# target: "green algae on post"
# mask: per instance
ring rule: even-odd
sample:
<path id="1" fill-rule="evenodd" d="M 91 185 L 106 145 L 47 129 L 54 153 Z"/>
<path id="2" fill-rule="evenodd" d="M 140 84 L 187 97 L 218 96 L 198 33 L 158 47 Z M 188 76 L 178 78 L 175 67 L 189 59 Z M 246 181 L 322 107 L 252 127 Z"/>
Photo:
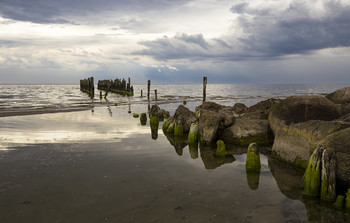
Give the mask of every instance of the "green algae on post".
<path id="1" fill-rule="evenodd" d="M 256 143 L 251 143 L 248 147 L 247 153 L 246 164 L 246 170 L 247 182 L 250 189 L 254 190 L 258 189 L 260 177 L 261 164 L 260 160 L 260 156 L 258 147 Z"/>
<path id="2" fill-rule="evenodd" d="M 198 143 L 198 122 L 194 123 L 192 123 L 190 127 L 188 138 L 188 143 L 191 144 Z"/>
<path id="3" fill-rule="evenodd" d="M 257 145 L 256 143 L 251 143 L 248 148 L 247 152 L 246 165 L 246 170 L 249 171 L 260 171 L 261 168 L 260 157 Z"/>
<path id="4" fill-rule="evenodd" d="M 134 118 L 139 118 L 139 114 L 136 113 L 134 114 L 133 115 Z"/>
<path id="5" fill-rule="evenodd" d="M 346 195 L 345 202 L 345 206 L 347 210 L 350 210 L 350 188 L 349 188 L 346 194 L 344 195 Z"/>
<path id="6" fill-rule="evenodd" d="M 222 157 L 226 156 L 226 147 L 223 141 L 222 140 L 218 140 L 217 143 L 217 147 L 215 155 L 221 157 Z"/>
<path id="7" fill-rule="evenodd" d="M 187 103 L 184 99 L 183 104 L 184 105 L 188 104 Z"/>
<path id="8" fill-rule="evenodd" d="M 192 159 L 197 159 L 198 157 L 198 142 L 194 143 L 190 143 L 188 144 L 189 150 L 190 155 Z"/>
<path id="9" fill-rule="evenodd" d="M 334 205 L 339 208 L 343 208 L 344 204 L 344 196 L 340 195 L 338 195 L 336 201 Z"/>
<path id="10" fill-rule="evenodd" d="M 156 116 L 152 116 L 150 120 L 150 125 L 152 129 L 158 129 L 159 125 L 159 118 Z"/>
<path id="11" fill-rule="evenodd" d="M 146 113 L 141 113 L 140 117 L 140 121 L 141 125 L 146 125 L 147 121 L 147 117 Z"/>
<path id="12" fill-rule="evenodd" d="M 320 192 L 321 184 L 321 160 L 323 148 L 319 147 L 319 148 L 315 149 L 309 160 L 309 162 L 307 168 L 303 177 L 303 194 L 309 196 L 319 196 Z"/>

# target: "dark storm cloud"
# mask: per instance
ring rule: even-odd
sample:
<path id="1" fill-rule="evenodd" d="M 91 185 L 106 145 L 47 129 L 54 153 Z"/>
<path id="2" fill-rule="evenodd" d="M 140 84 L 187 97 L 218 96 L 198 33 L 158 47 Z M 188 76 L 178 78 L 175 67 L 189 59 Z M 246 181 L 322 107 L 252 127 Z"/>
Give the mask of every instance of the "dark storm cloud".
<path id="1" fill-rule="evenodd" d="M 88 18 L 90 13 L 109 12 L 120 12 L 124 13 L 131 12 L 139 12 L 141 13 L 145 11 L 156 10 L 172 7 L 186 3 L 189 1 L 181 0 L 174 1 L 164 0 L 150 0 L 146 1 L 142 0 L 97 0 L 36 0 L 2 0 L 0 3 L 0 15 L 5 18 L 21 21 L 28 21 L 36 23 L 75 23 L 74 21 L 70 21 L 67 17 L 77 17 L 82 16 L 86 19 Z"/>
<path id="2" fill-rule="evenodd" d="M 238 16 L 233 30 L 230 30 L 230 35 L 221 38 L 206 40 L 201 34 L 197 35 L 188 35 L 184 34 L 170 38 L 166 37 L 160 38 L 153 41 L 144 41 L 139 43 L 147 48 L 142 51 L 137 52 L 135 54 L 148 55 L 160 60 L 183 59 L 205 59 L 207 58 L 233 61 L 251 59 L 264 59 L 275 58 L 281 56 L 295 54 L 307 54 L 314 50 L 350 46 L 350 6 L 344 5 L 338 1 L 332 1 L 323 3 L 324 10 L 318 15 L 313 15 L 314 11 L 313 5 L 307 5 L 296 1 L 291 4 L 285 10 L 281 10 L 275 7 L 260 8 L 251 6 L 247 3 L 240 3 L 231 7 L 230 11 Z M 241 29 L 243 34 L 239 37 L 235 36 L 235 29 Z"/>
<path id="3" fill-rule="evenodd" d="M 258 55 L 271 56 L 271 57 L 284 55 L 306 53 L 312 50 L 339 47 L 346 47 L 350 46 L 350 7 L 343 5 L 337 1 L 333 1 L 324 4 L 325 16 L 311 16 L 313 8 L 309 8 L 305 5 L 296 3 L 292 4 L 285 10 L 277 13 L 273 11 L 264 9 L 250 9 L 247 5 L 239 17 L 239 24 L 243 31 L 248 37 L 238 39 L 243 44 L 245 51 L 256 52 Z M 238 11 L 231 8 L 232 13 Z M 247 18 L 246 14 L 252 16 L 252 18 Z"/>

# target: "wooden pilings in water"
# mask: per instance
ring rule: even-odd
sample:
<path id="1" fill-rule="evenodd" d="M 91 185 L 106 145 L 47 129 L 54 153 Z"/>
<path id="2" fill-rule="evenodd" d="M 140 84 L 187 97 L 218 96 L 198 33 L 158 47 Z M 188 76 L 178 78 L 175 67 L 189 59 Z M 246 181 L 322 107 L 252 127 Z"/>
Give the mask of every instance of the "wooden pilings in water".
<path id="1" fill-rule="evenodd" d="M 205 75 L 203 78 L 203 102 L 207 101 L 206 100 L 206 90 L 207 78 Z"/>
<path id="2" fill-rule="evenodd" d="M 151 80 L 146 81 L 148 82 L 147 87 L 147 99 L 150 100 L 150 92 Z"/>
<path id="3" fill-rule="evenodd" d="M 80 90 L 86 93 L 88 93 L 91 98 L 95 97 L 94 96 L 94 78 L 92 77 L 89 78 L 80 80 Z"/>

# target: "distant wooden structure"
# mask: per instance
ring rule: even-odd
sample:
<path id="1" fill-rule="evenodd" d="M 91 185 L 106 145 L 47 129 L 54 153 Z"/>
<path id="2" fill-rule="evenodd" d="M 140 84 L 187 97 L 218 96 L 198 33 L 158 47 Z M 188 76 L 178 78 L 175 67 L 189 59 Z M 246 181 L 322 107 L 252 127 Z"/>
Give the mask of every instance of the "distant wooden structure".
<path id="1" fill-rule="evenodd" d="M 94 78 L 92 77 L 89 78 L 80 80 L 80 90 L 86 93 L 88 93 L 91 98 L 95 97 L 94 96 Z"/>
<path id="2" fill-rule="evenodd" d="M 134 90 L 132 85 L 131 87 L 130 78 L 128 78 L 128 83 L 126 83 L 125 79 L 119 80 L 121 79 L 109 80 L 99 80 L 98 83 L 98 89 L 106 91 L 106 95 L 109 92 L 115 93 L 123 95 L 133 96 L 134 94 Z"/>

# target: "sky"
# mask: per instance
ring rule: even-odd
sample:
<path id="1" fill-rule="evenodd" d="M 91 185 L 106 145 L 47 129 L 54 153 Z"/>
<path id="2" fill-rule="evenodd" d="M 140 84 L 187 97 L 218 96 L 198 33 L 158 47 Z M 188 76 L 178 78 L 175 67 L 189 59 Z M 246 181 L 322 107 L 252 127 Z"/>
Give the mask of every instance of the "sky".
<path id="1" fill-rule="evenodd" d="M 76 84 L 81 79 L 93 76 L 96 80 L 122 78 L 130 77 L 133 84 L 144 84 L 150 79 L 153 83 L 182 84 L 201 83 L 203 76 L 208 76 L 208 83 L 326 83 L 330 82 L 350 83 L 350 0 L 191 0 L 84 0 L 0 0 L 0 84 Z"/>

